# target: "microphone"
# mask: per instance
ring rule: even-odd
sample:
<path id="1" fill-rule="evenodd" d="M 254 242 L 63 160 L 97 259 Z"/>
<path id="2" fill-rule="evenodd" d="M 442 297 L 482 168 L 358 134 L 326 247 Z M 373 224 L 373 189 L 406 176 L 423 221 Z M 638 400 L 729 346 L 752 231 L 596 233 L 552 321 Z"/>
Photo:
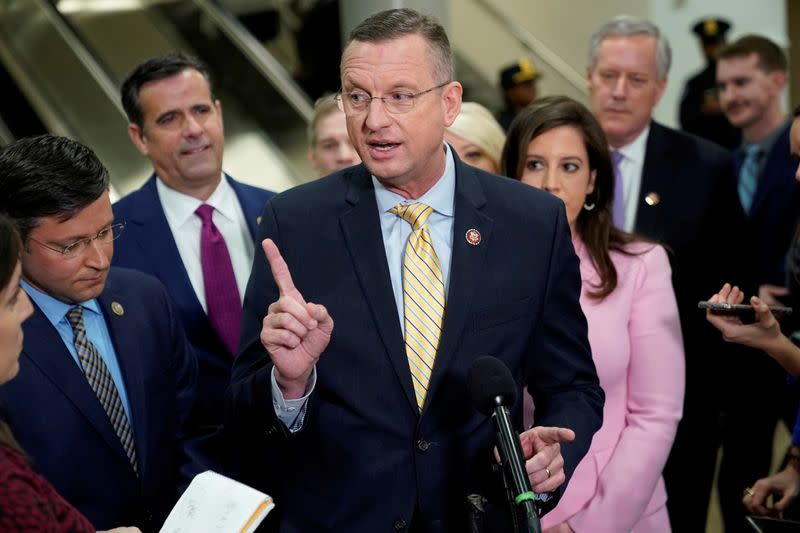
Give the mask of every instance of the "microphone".
<path id="1" fill-rule="evenodd" d="M 528 533 L 541 533 L 541 528 L 535 503 L 536 497 L 532 491 L 525 467 L 519 437 L 512 427 L 508 408 L 514 405 L 517 394 L 515 382 L 507 366 L 497 358 L 490 356 L 483 356 L 474 361 L 467 374 L 467 386 L 476 409 L 493 420 L 497 434 L 498 447 L 504 479 L 507 471 L 510 475 L 512 507 L 515 529 L 521 525 L 521 531 Z"/>

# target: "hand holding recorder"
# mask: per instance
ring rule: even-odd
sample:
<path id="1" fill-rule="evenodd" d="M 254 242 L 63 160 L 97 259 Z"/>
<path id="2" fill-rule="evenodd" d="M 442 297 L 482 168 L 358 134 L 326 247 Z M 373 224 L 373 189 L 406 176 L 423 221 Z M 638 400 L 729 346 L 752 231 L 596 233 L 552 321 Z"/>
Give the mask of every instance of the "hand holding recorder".
<path id="1" fill-rule="evenodd" d="M 724 340 L 752 347 L 763 351 L 775 359 L 788 372 L 794 376 L 800 374 L 800 349 L 791 342 L 781 331 L 776 315 L 788 315 L 793 310 L 785 307 L 775 306 L 771 307 L 756 296 L 750 297 L 750 305 L 743 305 L 744 293 L 737 287 L 726 283 L 721 289 L 706 302 L 699 302 L 698 307 L 706 309 L 707 320 L 722 333 Z M 751 320 L 743 320 L 749 313 Z"/>

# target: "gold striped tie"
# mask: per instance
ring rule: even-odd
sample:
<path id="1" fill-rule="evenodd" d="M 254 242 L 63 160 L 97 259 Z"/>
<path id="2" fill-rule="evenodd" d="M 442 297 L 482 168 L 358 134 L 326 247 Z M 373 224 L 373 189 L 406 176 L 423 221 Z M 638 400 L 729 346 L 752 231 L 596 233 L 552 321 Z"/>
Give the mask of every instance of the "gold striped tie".
<path id="1" fill-rule="evenodd" d="M 422 203 L 400 204 L 389 210 L 412 225 L 412 231 L 405 248 L 403 263 L 403 289 L 405 345 L 418 406 L 421 412 L 423 406 L 441 334 L 445 307 L 444 281 L 440 262 L 435 251 L 426 223 L 433 209 Z"/>

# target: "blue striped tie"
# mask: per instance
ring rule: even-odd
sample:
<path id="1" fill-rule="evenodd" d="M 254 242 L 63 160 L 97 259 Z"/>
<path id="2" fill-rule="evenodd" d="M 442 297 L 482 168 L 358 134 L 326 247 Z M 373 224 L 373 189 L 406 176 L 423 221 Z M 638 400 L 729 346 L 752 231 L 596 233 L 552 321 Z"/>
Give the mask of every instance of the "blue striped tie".
<path id="1" fill-rule="evenodd" d="M 405 343 L 409 366 L 412 375 L 418 408 L 422 411 L 440 338 L 445 308 L 444 280 L 441 265 L 433 246 L 430 233 L 427 227 L 427 219 L 434 209 L 422 203 L 400 204 L 389 210 L 412 225 L 412 231 L 405 248 L 403 263 L 403 288 Z"/>
<path id="2" fill-rule="evenodd" d="M 742 206 L 745 212 L 749 214 L 757 186 L 758 173 L 762 151 L 759 145 L 747 145 L 744 150 L 745 156 L 739 175 L 738 192 Z"/>
<path id="3" fill-rule="evenodd" d="M 126 414 L 124 410 L 116 387 L 105 363 L 87 336 L 83 318 L 83 306 L 74 306 L 65 314 L 73 329 L 75 348 L 87 380 L 109 418 L 135 472 L 138 471 L 136 452 L 131 428 Z"/>

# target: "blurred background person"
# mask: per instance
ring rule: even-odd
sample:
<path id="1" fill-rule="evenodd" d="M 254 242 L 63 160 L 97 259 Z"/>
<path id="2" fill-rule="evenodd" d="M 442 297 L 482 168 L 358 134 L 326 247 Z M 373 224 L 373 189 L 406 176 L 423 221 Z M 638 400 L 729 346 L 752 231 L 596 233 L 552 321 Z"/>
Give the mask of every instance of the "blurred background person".
<path id="1" fill-rule="evenodd" d="M 504 104 L 504 108 L 497 113 L 497 120 L 503 129 L 507 130 L 517 113 L 537 98 L 537 92 L 536 81 L 539 75 L 532 61 L 525 57 L 516 62 L 502 69 L 499 75 Z"/>
<path id="2" fill-rule="evenodd" d="M 90 533 L 96 531 L 85 517 L 59 495 L 49 482 L 33 470 L 24 451 L 14 437 L 10 427 L 6 421 L 0 418 L 0 531 L 38 531 L 56 533 Z M 17 231 L 10 219 L 0 213 L 0 385 L 5 384 L 16 376 L 19 371 L 19 359 L 23 346 L 22 324 L 33 312 L 33 306 L 25 291 L 20 286 L 21 273 L 20 256 L 22 244 Z M 112 533 L 139 533 L 139 528 L 115 528 Z"/>
<path id="3" fill-rule="evenodd" d="M 722 332 L 723 338 L 728 341 L 745 345 L 764 352 L 792 376 L 791 380 L 797 389 L 800 383 L 797 378 L 800 374 L 800 324 L 799 312 L 800 308 L 800 233 L 796 230 L 793 242 L 787 255 L 786 266 L 786 283 L 788 294 L 785 303 L 793 308 L 794 313 L 779 323 L 769 310 L 766 301 L 754 295 L 749 300 L 755 311 L 755 319 L 753 323 L 744 324 L 740 318 L 707 312 L 706 316 L 709 322 Z M 778 473 L 758 479 L 752 487 L 745 488 L 742 501 L 750 513 L 760 515 L 783 515 L 800 493 L 800 411 L 798 411 L 784 468 Z M 800 106 L 794 112 L 790 130 L 790 152 L 796 163 L 800 158 Z M 725 284 L 719 292 L 709 299 L 713 302 L 742 303 L 745 294 L 738 288 Z M 795 180 L 800 182 L 800 167 L 796 164 L 793 174 Z M 791 517 L 797 519 L 796 505 Z M 772 506 L 767 500 L 772 495 Z"/>
<path id="4" fill-rule="evenodd" d="M 445 129 L 444 139 L 454 148 L 460 159 L 466 163 L 491 173 L 498 174 L 500 167 L 500 159 L 505 139 L 505 133 L 489 110 L 477 102 L 462 102 L 461 111 L 451 125 Z"/>
<path id="5" fill-rule="evenodd" d="M 719 49 L 726 44 L 726 35 L 731 27 L 729 22 L 721 18 L 707 18 L 698 22 L 692 27 L 692 31 L 699 40 L 703 56 L 706 63 L 703 69 L 696 73 L 686 82 L 680 103 L 679 119 L 682 130 L 710 140 L 728 149 L 735 149 L 740 143 L 740 131 L 729 122 L 722 110 L 718 96 L 716 78 L 716 55 Z"/>
<path id="6" fill-rule="evenodd" d="M 664 244 L 669 253 L 673 285 L 679 309 L 686 361 L 686 390 L 683 414 L 664 473 L 672 527 L 677 531 L 693 531 L 705 525 L 721 436 L 722 396 L 729 390 L 736 390 L 732 378 L 746 375 L 746 368 L 738 360 L 725 367 L 731 378 L 720 379 L 719 357 L 729 357 L 736 350 L 716 336 L 697 309 L 698 298 L 713 293 L 724 279 L 732 279 L 742 268 L 740 259 L 741 235 L 745 234 L 745 219 L 738 200 L 730 152 L 712 142 L 664 126 L 652 120 L 653 112 L 666 87 L 671 60 L 671 48 L 662 31 L 648 20 L 622 15 L 605 22 L 590 39 L 587 82 L 592 112 L 601 125 L 611 148 L 617 183 L 614 192 L 614 225 Z M 749 443 L 731 434 L 733 448 L 746 454 Z M 736 457 L 748 465 L 748 457 Z M 772 434 L 762 438 L 771 442 Z"/>
<path id="7" fill-rule="evenodd" d="M 592 354 L 606 398 L 601 429 L 595 434 L 590 450 L 579 464 L 558 506 L 542 520 L 542 527 L 552 532 L 590 531 L 597 532 L 647 531 L 662 532 L 670 530 L 662 472 L 682 413 L 684 386 L 684 354 L 677 306 L 671 282 L 671 270 L 665 250 L 657 244 L 645 242 L 613 226 L 612 220 L 614 177 L 607 141 L 599 124 L 584 106 L 564 96 L 543 98 L 521 111 L 511 126 L 503 154 L 504 174 L 556 195 L 564 201 L 575 250 L 579 258 L 582 283 L 580 302 L 587 319 Z M 531 397 L 526 393 L 525 424 L 528 428 L 535 418 Z"/>
<path id="8" fill-rule="evenodd" d="M 732 124 L 741 129 L 743 142 L 734 153 L 734 170 L 736 174 L 739 201 L 746 217 L 746 233 L 739 237 L 747 250 L 737 261 L 748 269 L 747 278 L 732 278 L 749 294 L 757 294 L 769 305 L 778 304 L 786 295 L 786 258 L 800 210 L 800 185 L 793 178 L 797 163 L 790 154 L 790 121 L 782 108 L 781 95 L 787 83 L 787 59 L 781 48 L 763 36 L 747 35 L 720 49 L 717 58 L 716 75 L 722 109 Z M 745 512 L 740 502 L 742 492 L 752 481 L 769 473 L 775 428 L 781 420 L 791 430 L 797 410 L 797 392 L 785 386 L 785 374 L 778 364 L 754 350 L 742 350 L 737 359 L 727 359 L 725 369 L 740 367 L 740 371 L 726 379 L 726 412 L 722 429 L 729 453 L 723 454 L 718 483 L 722 513 L 727 531 L 745 531 Z M 739 435 L 742 427 L 747 427 L 751 437 L 744 443 Z M 750 393 L 746 396 L 740 392 L 745 386 Z"/>
<path id="9" fill-rule="evenodd" d="M 319 98 L 315 103 L 313 115 L 308 128 L 309 146 L 307 154 L 310 165 L 321 177 L 342 169 L 362 162 L 348 135 L 345 114 L 339 109 L 333 94 L 329 94 Z"/>

